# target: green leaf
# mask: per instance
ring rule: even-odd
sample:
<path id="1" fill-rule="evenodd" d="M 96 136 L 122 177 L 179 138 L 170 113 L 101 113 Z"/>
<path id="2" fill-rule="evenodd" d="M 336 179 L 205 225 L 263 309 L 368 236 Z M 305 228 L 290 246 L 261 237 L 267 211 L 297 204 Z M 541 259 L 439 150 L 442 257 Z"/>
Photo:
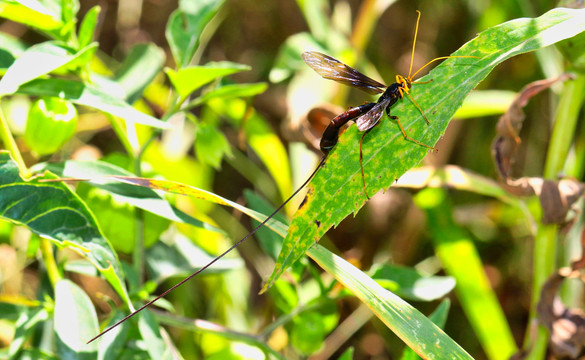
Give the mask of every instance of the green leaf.
<path id="1" fill-rule="evenodd" d="M 314 260 L 327 272 L 333 276 L 359 299 L 392 331 L 406 344 L 425 359 L 445 359 L 447 353 L 449 359 L 473 359 L 469 354 L 424 315 L 393 293 L 384 289 L 373 279 L 346 261 L 317 244 L 306 253 Z"/>
<path id="2" fill-rule="evenodd" d="M 0 17 L 6 18 L 15 22 L 21 23 L 27 26 L 44 31 L 51 32 L 55 32 L 63 26 L 63 23 L 39 2 L 32 0 L 27 1 L 28 6 L 23 5 L 23 2 L 12 0 L 3 0 L 0 4 Z"/>
<path id="3" fill-rule="evenodd" d="M 176 222 L 189 224 L 203 229 L 224 234 L 224 231 L 210 224 L 199 220 L 190 216 L 172 205 L 165 199 L 151 189 L 124 184 L 117 181 L 104 181 L 102 182 L 92 182 L 92 184 L 115 195 L 114 198 L 118 201 L 127 203 L 172 221 Z M 39 163 L 32 167 L 30 171 L 37 172 L 41 172 L 47 170 L 62 177 L 84 179 L 100 178 L 105 176 L 112 175 L 133 176 L 133 174 L 123 169 L 112 164 L 101 161 L 82 161 L 68 160 L 70 161 L 51 163 Z"/>
<path id="4" fill-rule="evenodd" d="M 61 17 L 64 21 L 66 23 L 66 27 L 76 24 L 76 17 L 80 7 L 79 0 L 62 0 L 58 2 L 61 6 Z"/>
<path id="5" fill-rule="evenodd" d="M 444 299 L 435 310 L 429 317 L 432 322 L 442 329 L 444 329 L 445 323 L 446 323 L 451 303 L 449 299 Z M 422 359 L 410 348 L 406 348 L 401 359 L 402 360 L 417 360 Z"/>
<path id="6" fill-rule="evenodd" d="M 316 245 L 307 252 L 325 270 L 332 275 L 373 311 L 375 315 L 379 318 L 408 345 L 420 353 L 429 355 L 428 358 L 439 358 L 437 354 L 448 353 L 455 359 L 471 359 L 471 357 L 452 340 L 423 315 L 394 294 L 384 289 L 374 280 L 349 263 L 320 246 Z M 190 195 L 222 205 L 230 206 L 259 221 L 263 221 L 266 216 L 211 193 L 194 187 L 169 181 L 137 178 L 113 177 L 123 182 L 186 195 Z M 287 227 L 274 219 L 270 219 L 265 225 L 283 237 L 287 235 Z M 294 290 L 289 293 L 288 303 L 296 303 Z"/>
<path id="7" fill-rule="evenodd" d="M 98 360 L 119 359 L 124 359 L 124 357 L 119 357 L 120 353 L 124 350 L 126 343 L 126 339 L 128 335 L 130 328 L 133 325 L 129 322 L 125 322 L 102 336 L 98 341 L 99 347 Z M 110 319 L 108 323 L 108 327 L 123 318 L 123 314 L 116 310 L 114 310 L 114 314 Z"/>
<path id="8" fill-rule="evenodd" d="M 61 74 L 67 75 L 67 72 L 71 72 L 75 73 L 79 69 L 84 67 L 89 64 L 98 48 L 98 42 L 93 42 L 88 45 L 77 52 L 72 60 L 56 70 L 55 73 L 60 75 Z"/>
<path id="9" fill-rule="evenodd" d="M 169 360 L 175 358 L 171 355 L 178 353 L 174 346 L 170 346 L 170 340 L 167 335 L 165 342 L 161 334 L 162 327 L 159 326 L 154 318 L 150 313 L 146 311 L 139 314 L 138 326 L 141 335 L 145 343 L 146 349 L 151 359 Z"/>
<path id="10" fill-rule="evenodd" d="M 308 24 L 310 31 L 320 42 L 324 42 L 326 38 L 333 30 L 329 18 L 330 18 L 329 14 L 331 10 L 329 7 L 329 2 L 325 0 L 296 0 Z"/>
<path id="11" fill-rule="evenodd" d="M 427 212 L 428 226 L 435 245 L 435 252 L 440 259 L 447 274 L 454 277 L 457 282 L 455 291 L 471 325 L 484 349 L 490 358 L 497 359 L 507 359 L 517 351 L 516 345 L 504 313 L 491 286 L 480 257 L 469 235 L 455 223 L 451 215 L 453 210 L 445 190 L 428 188 L 418 193 L 415 199 L 415 203 Z"/>
<path id="12" fill-rule="evenodd" d="M 35 328 L 38 323 L 45 321 L 49 318 L 49 314 L 45 308 L 40 306 L 35 308 L 24 308 L 19 306 L 15 308 L 20 312 L 15 324 L 15 331 L 14 336 L 9 346 L 9 354 L 11 358 L 15 358 L 18 353 Z"/>
<path id="13" fill-rule="evenodd" d="M 265 118 L 255 111 L 250 111 L 246 113 L 247 106 L 245 101 L 241 99 L 217 99 L 208 103 L 208 105 L 215 113 L 227 116 L 236 126 L 243 128 L 248 142 L 250 146 L 266 167 L 276 183 L 281 195 L 281 199 L 286 199 L 292 191 L 290 171 L 290 166 L 284 145 Z M 241 120 L 245 118 L 245 122 Z"/>
<path id="14" fill-rule="evenodd" d="M 49 173 L 29 181 L 23 180 L 20 176 L 18 167 L 6 151 L 1 151 L 0 156 L 0 218 L 28 227 L 33 232 L 51 240 L 60 246 L 67 246 L 77 251 L 91 261 L 124 300 L 129 304 L 129 300 L 123 280 L 123 275 L 116 254 L 106 239 L 102 236 L 92 215 L 82 200 L 63 183 L 59 182 L 53 183 L 41 182 L 42 179 L 55 179 L 56 177 Z"/>
<path id="15" fill-rule="evenodd" d="M 27 45 L 19 39 L 4 33 L 0 33 L 0 74 L 4 74 L 7 70 L 22 53 L 26 52 Z"/>
<path id="16" fill-rule="evenodd" d="M 302 354 L 308 355 L 318 350 L 322 346 L 324 338 L 326 334 L 325 328 L 323 324 L 322 317 L 318 312 L 310 311 L 312 312 L 304 312 L 298 315 L 293 318 L 293 326 L 291 330 L 291 344 Z"/>
<path id="17" fill-rule="evenodd" d="M 86 13 L 80 25 L 78 35 L 78 42 L 80 49 L 90 44 L 93 40 L 95 29 L 97 25 L 98 19 L 101 9 L 99 6 L 94 6 Z"/>
<path id="18" fill-rule="evenodd" d="M 206 84 L 219 78 L 233 74 L 242 71 L 246 71 L 250 69 L 250 66 L 225 61 L 223 62 L 214 62 L 199 66 L 194 66 L 183 68 L 177 71 L 166 67 L 165 71 L 177 93 L 184 99 L 197 89 Z"/>
<path id="19" fill-rule="evenodd" d="M 102 232 L 110 241 L 115 250 L 119 253 L 131 254 L 136 245 L 137 221 L 136 209 L 123 200 L 120 200 L 115 196 L 97 188 L 89 187 L 86 185 L 78 187 L 78 193 L 85 201 L 98 221 Z M 147 249 L 157 242 L 164 231 L 168 229 L 170 222 L 166 219 L 155 215 L 146 211 L 143 215 L 143 244 Z"/>
<path id="20" fill-rule="evenodd" d="M 516 197 L 512 195 L 502 188 L 496 181 L 492 179 L 454 165 L 448 165 L 441 168 L 433 166 L 423 166 L 409 170 L 396 183 L 396 187 L 401 187 L 415 189 L 422 189 L 428 187 L 439 188 L 444 186 L 454 189 L 471 192 L 496 198 L 503 202 L 516 207 L 525 208 L 525 204 Z"/>
<path id="21" fill-rule="evenodd" d="M 5 76 L 0 80 L 0 96 L 15 93 L 20 86 L 25 83 L 56 70 L 72 62 L 89 51 L 95 51 L 97 44 L 93 44 L 75 53 L 71 49 L 56 41 L 49 41 L 30 47 L 7 69 Z"/>
<path id="22" fill-rule="evenodd" d="M 205 190 L 200 189 L 193 186 L 187 185 L 172 181 L 134 177 L 118 176 L 109 176 L 107 179 L 142 187 L 190 196 L 203 200 L 212 202 L 219 205 L 230 206 L 240 211 L 257 220 L 262 221 L 266 219 L 265 215 L 249 209 L 237 203 Z M 280 222 L 274 219 L 269 219 L 265 225 L 283 236 L 287 233 L 286 226 Z M 93 183 L 102 181 L 105 179 L 87 179 Z"/>
<path id="23" fill-rule="evenodd" d="M 384 287 L 407 299 L 419 301 L 432 301 L 440 298 L 448 294 L 455 286 L 455 281 L 452 277 L 438 276 L 429 276 L 425 277 L 412 268 L 390 265 L 386 264 L 375 268 L 371 277 Z"/>
<path id="24" fill-rule="evenodd" d="M 434 145 L 443 135 L 450 120 L 469 92 L 498 64 L 511 57 L 547 46 L 585 31 L 585 10 L 564 9 L 560 8 L 552 10 L 538 18 L 532 19 L 526 18 L 510 21 L 484 31 L 452 55 L 478 56 L 480 59 L 466 58 L 449 58 L 419 81 L 434 79 L 430 84 L 414 84 L 411 95 L 430 120 L 430 126 L 426 125 L 421 113 L 409 99 L 400 100 L 392 109 L 392 115 L 399 116 L 402 125 L 409 136 L 425 144 Z M 270 287 L 283 271 L 299 258 L 332 227 L 340 223 L 346 216 L 359 210 L 365 202 L 359 160 L 359 144 L 362 134 L 352 125 L 341 137 L 338 144 L 329 155 L 326 162 L 309 185 L 309 194 L 293 220 L 274 271 L 263 289 Z M 417 165 L 428 153 L 427 149 L 404 139 L 395 122 L 385 118 L 364 137 L 363 152 L 363 164 L 368 193 L 371 195 L 390 186 L 409 169 Z"/>
<path id="25" fill-rule="evenodd" d="M 158 242 L 153 246 L 147 250 L 146 262 L 151 276 L 148 278 L 160 284 L 161 282 L 170 277 L 177 276 L 187 276 L 212 261 L 216 257 L 210 255 L 192 243 L 190 239 L 186 238 L 178 234 L 171 241 L 164 241 Z M 209 268 L 206 274 L 220 273 L 236 269 L 241 269 L 244 264 L 241 258 L 222 258 L 215 263 L 213 267 Z"/>
<path id="26" fill-rule="evenodd" d="M 282 247 L 282 238 L 273 232 L 266 228 L 262 227 L 257 232 L 255 236 L 258 240 L 260 245 L 265 253 L 266 253 L 274 259 L 276 259 Z M 268 204 L 268 202 L 252 191 L 245 189 L 244 194 L 247 203 L 250 208 L 265 214 L 269 214 L 274 211 L 274 207 Z M 279 213 L 278 213 L 273 217 L 282 223 L 287 223 L 287 219 Z M 261 223 L 253 219 L 252 224 L 254 228 Z"/>
<path id="27" fill-rule="evenodd" d="M 19 355 L 18 360 L 62 360 L 62 359 L 47 353 L 37 348 L 32 348 L 30 349 L 26 349 L 22 351 Z"/>
<path id="28" fill-rule="evenodd" d="M 211 100 L 219 98 L 224 99 L 251 97 L 263 93 L 267 89 L 268 85 L 267 83 L 253 83 L 249 84 L 231 84 L 218 87 L 207 92 L 201 96 L 196 98 L 187 105 L 188 108 L 192 108 L 198 106 Z"/>
<path id="29" fill-rule="evenodd" d="M 138 44 L 132 48 L 129 52 L 120 68 L 115 72 L 115 79 L 126 92 L 126 99 L 128 103 L 132 104 L 139 98 L 144 90 L 161 70 L 165 60 L 165 55 L 163 50 L 152 44 Z"/>
<path id="30" fill-rule="evenodd" d="M 224 156 L 232 156 L 230 145 L 225 137 L 216 126 L 206 123 L 199 123 L 196 131 L 195 150 L 198 160 L 212 166 L 216 169 L 220 168 L 222 160 Z"/>
<path id="31" fill-rule="evenodd" d="M 250 146 L 263 163 L 275 181 L 280 192 L 282 199 L 286 199 L 292 191 L 292 187 L 290 171 L 290 165 L 285 147 L 281 140 L 275 133 L 266 119 L 257 112 L 253 112 L 243 126 L 248 142 Z"/>
<path id="32" fill-rule="evenodd" d="M 344 351 L 338 359 L 341 360 L 350 360 L 354 359 L 354 349 L 353 347 L 349 347 L 348 349 Z"/>
<path id="33" fill-rule="evenodd" d="M 90 299 L 79 287 L 69 280 L 61 280 L 56 284 L 55 290 L 54 328 L 57 341 L 57 353 L 60 358 L 96 358 L 98 347 L 97 343 L 86 344 L 86 342 L 98 333 L 99 329 L 96 311 Z"/>
<path id="34" fill-rule="evenodd" d="M 470 93 L 465 100 L 460 108 L 456 112 L 453 117 L 458 119 L 471 118 L 503 114 L 509 108 L 518 93 L 512 91 L 498 90 L 475 90 Z"/>
<path id="35" fill-rule="evenodd" d="M 199 40 L 202 32 L 205 27 L 215 15 L 225 0 L 199 0 L 197 1 L 184 1 L 180 3 L 181 8 L 172 13 L 167 24 L 165 34 L 178 69 L 189 64 L 199 44 Z"/>
<path id="36" fill-rule="evenodd" d="M 170 125 L 144 113 L 137 110 L 127 103 L 120 99 L 110 95 L 91 85 L 76 81 L 63 79 L 36 79 L 23 85 L 18 89 L 18 93 L 36 96 L 48 96 L 59 97 L 63 99 L 68 100 L 76 104 L 91 107 L 124 119 L 127 121 L 163 129 L 170 128 Z"/>

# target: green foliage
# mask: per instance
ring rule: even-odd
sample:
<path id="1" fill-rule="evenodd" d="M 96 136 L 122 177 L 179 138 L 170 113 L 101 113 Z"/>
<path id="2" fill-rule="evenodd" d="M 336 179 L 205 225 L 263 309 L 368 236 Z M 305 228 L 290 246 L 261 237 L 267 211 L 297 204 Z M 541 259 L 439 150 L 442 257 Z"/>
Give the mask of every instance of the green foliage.
<path id="1" fill-rule="evenodd" d="M 62 182 L 50 183 L 41 182 L 46 179 L 56 179 L 57 177 L 49 173 L 28 182 L 21 178 L 18 168 L 7 152 L 1 152 L 0 157 L 0 183 L 11 186 L 2 186 L 0 207 L 3 218 L 25 226 L 35 233 L 52 240 L 60 246 L 68 246 L 84 253 L 111 284 L 122 298 L 129 300 L 127 294 L 119 261 L 116 254 L 106 239 L 102 235 L 93 215 L 89 210 L 84 202 Z"/>
<path id="2" fill-rule="evenodd" d="M 517 19 L 485 31 L 452 54 L 460 56 L 476 56 L 479 58 L 449 58 L 419 81 L 424 82 L 432 79 L 432 83 L 413 86 L 412 95 L 416 102 L 433 119 L 427 127 L 420 111 L 405 99 L 392 108 L 392 114 L 399 117 L 403 127 L 410 137 L 432 146 L 443 136 L 450 120 L 463 101 L 466 95 L 482 81 L 496 65 L 513 56 L 544 47 L 585 31 L 585 18 L 583 10 L 555 9 L 537 19 Z M 359 143 L 361 135 L 356 128 L 351 128 L 327 158 L 327 162 L 308 187 L 310 195 L 291 223 L 292 230 L 287 235 L 275 269 L 264 288 L 269 288 L 285 269 L 297 260 L 333 226 L 337 226 L 347 216 L 358 211 L 367 200 L 363 193 L 359 157 Z M 388 187 L 409 169 L 417 165 L 428 152 L 426 148 L 405 140 L 392 121 L 383 121 L 364 138 L 363 161 L 367 190 L 371 194 Z"/>
<path id="3" fill-rule="evenodd" d="M 280 31 L 278 21 L 267 27 L 262 21 L 273 21 L 274 4 L 259 7 L 220 0 L 184 1 L 164 15 L 166 43 L 136 41 L 129 33 L 162 40 L 162 34 L 152 34 L 146 18 L 134 20 L 146 28 L 127 32 L 123 21 L 111 27 L 121 38 L 111 49 L 104 28 L 113 24 L 98 6 L 80 6 L 79 0 L 0 1 L 0 17 L 37 34 L 16 37 L 0 32 L 0 241 L 0 340 L 4 345 L 0 357 L 55 359 L 142 359 L 205 358 L 210 359 L 379 358 L 472 359 L 471 355 L 493 359 L 509 358 L 517 348 L 504 308 L 485 268 L 494 256 L 486 249 L 503 234 L 511 233 L 511 243 L 536 232 L 533 288 L 538 289 L 554 268 L 556 227 L 539 224 L 540 208 L 534 198 L 523 199 L 486 175 L 470 171 L 483 166 L 475 157 L 488 151 L 485 133 L 468 135 L 473 144 L 460 153 L 474 159 L 459 166 L 417 167 L 429 151 L 404 139 L 394 121 L 385 118 L 364 138 L 363 159 L 368 195 L 394 185 L 419 190 L 412 203 L 419 220 L 408 232 L 408 221 L 395 223 L 372 202 L 373 229 L 340 228 L 346 242 L 320 238 L 365 204 L 358 153 L 361 134 L 351 125 L 315 177 L 290 226 L 284 213 L 271 217 L 257 233 L 259 247 L 248 243 L 216 261 L 216 257 L 249 233 L 237 221 L 243 213 L 257 227 L 290 194 L 311 168 L 314 158 L 297 140 L 316 143 L 308 134 L 320 127 L 299 115 L 322 101 L 354 106 L 364 99 L 346 100 L 348 90 L 316 77 L 301 60 L 301 51 L 320 50 L 389 80 L 394 71 L 382 49 L 385 44 L 411 36 L 411 21 L 377 23 L 392 1 L 364 2 L 354 21 L 344 2 L 297 0 L 298 13 L 285 13 L 288 18 L 303 17 L 309 32 Z M 453 117 L 464 119 L 501 114 L 509 107 L 519 87 L 493 82 L 503 61 L 535 50 L 542 69 L 551 69 L 542 50 L 558 42 L 575 69 L 580 69 L 582 34 L 585 29 L 585 10 L 555 8 L 538 17 L 515 13 L 514 7 L 496 1 L 481 13 L 479 6 L 451 20 L 491 24 L 474 39 L 460 47 L 477 29 L 469 29 L 447 45 L 455 54 L 478 57 L 447 59 L 420 80 L 431 83 L 413 85 L 410 95 L 391 108 L 410 137 L 431 146 L 450 133 L 446 130 Z M 566 167 L 576 179 L 583 176 L 584 145 L 567 140 L 584 131 L 576 120 L 583 101 L 583 77 L 565 86 L 544 174 L 551 179 Z M 205 272 L 90 344 L 85 342 L 190 274 L 205 268 Z M 532 80 L 537 64 L 531 55 L 523 55 L 521 70 L 505 71 L 507 81 Z M 542 327 L 536 339 L 527 339 L 533 358 L 544 358 L 548 336 Z M 292 145 L 287 149 L 271 120 L 286 118 L 303 123 L 298 130 L 280 128 Z M 445 34 L 425 28 L 425 9 L 420 29 L 418 50 L 429 52 L 428 33 Z M 452 4 L 422 4 L 435 12 L 439 24 Z M 471 204 L 482 208 L 481 220 L 464 220 Z M 535 321 L 539 291 L 532 292 L 529 328 Z M 410 43 L 391 49 L 392 54 L 409 54 Z M 429 240 L 418 249 L 405 249 L 420 238 Z M 399 256 L 416 250 L 416 256 L 402 263 Z M 241 177 L 256 186 L 242 191 Z M 263 296 L 255 296 L 271 271 Z M 376 241 L 357 246 L 373 233 Z M 402 248 L 382 247 L 402 240 Z M 471 92 L 478 86 L 496 89 Z M 267 78 L 280 84 L 268 87 Z M 404 218 L 413 211 L 401 208 Z M 284 210 L 292 216 L 294 204 Z M 389 329 L 402 343 L 388 336 Z M 243 191 L 247 206 L 240 204 Z M 430 119 L 427 127 L 421 111 Z M 386 231 L 376 230 L 384 222 Z"/>

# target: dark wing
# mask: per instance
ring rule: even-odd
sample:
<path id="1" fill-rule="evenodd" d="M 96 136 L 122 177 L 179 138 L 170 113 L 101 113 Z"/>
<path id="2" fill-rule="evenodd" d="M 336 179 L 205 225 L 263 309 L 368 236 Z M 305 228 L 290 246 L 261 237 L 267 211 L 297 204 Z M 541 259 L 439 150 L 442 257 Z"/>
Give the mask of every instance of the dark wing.
<path id="1" fill-rule="evenodd" d="M 382 116 L 386 108 L 389 104 L 392 99 L 388 97 L 388 99 L 377 103 L 374 107 L 365 114 L 355 120 L 357 126 L 360 131 L 366 131 L 374 127 L 378 123 Z"/>
<path id="2" fill-rule="evenodd" d="M 332 80 L 354 87 L 371 94 L 378 94 L 384 92 L 386 86 L 370 78 L 356 70 L 327 55 L 313 51 L 303 52 L 302 56 L 303 60 L 315 71 L 324 78 Z"/>

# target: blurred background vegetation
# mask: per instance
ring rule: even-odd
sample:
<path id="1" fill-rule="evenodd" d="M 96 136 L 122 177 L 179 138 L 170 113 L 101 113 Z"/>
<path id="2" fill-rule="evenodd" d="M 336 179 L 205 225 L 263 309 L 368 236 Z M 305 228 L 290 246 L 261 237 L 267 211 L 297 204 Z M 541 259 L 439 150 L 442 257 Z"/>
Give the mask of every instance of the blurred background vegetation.
<path id="1" fill-rule="evenodd" d="M 308 123 L 305 113 L 315 105 L 326 103 L 338 106 L 332 113 L 363 103 L 368 97 L 320 78 L 301 62 L 300 53 L 317 40 L 325 52 L 388 84 L 393 82 L 395 74 L 407 74 L 417 10 L 422 13 L 414 62 L 415 70 L 432 58 L 450 54 L 481 31 L 511 19 L 539 16 L 555 6 L 556 2 L 540 0 L 375 1 L 225 0 L 204 30 L 191 64 L 228 61 L 250 67 L 223 79 L 222 84 L 268 83 L 267 89 L 256 96 L 213 100 L 192 109 L 197 120 L 173 122 L 179 130 L 161 134 L 138 127 L 139 147 L 128 144 L 104 114 L 82 108 L 74 137 L 57 151 L 40 156 L 29 148 L 16 123 L 11 125 L 27 166 L 43 161 L 104 160 L 136 174 L 137 149 L 145 150 L 139 168 L 144 177 L 157 177 L 196 186 L 265 213 L 271 212 L 258 201 L 259 195 L 277 207 L 313 170 L 319 153 L 314 144 L 325 124 Z M 262 334 L 264 342 L 287 358 L 336 358 L 352 347 L 356 359 L 400 358 L 404 344 L 354 298 L 340 295 L 320 300 L 318 290 L 282 285 L 268 296 L 256 295 L 274 265 L 269 255 L 271 233 L 264 233 L 265 241 L 244 243 L 224 266 L 201 276 L 166 297 L 177 313 L 189 319 L 204 319 L 241 333 Z M 486 274 L 504 312 L 517 345 L 525 339 L 531 300 L 534 225 L 516 206 L 470 191 L 447 190 L 455 223 L 466 232 L 479 253 Z M 401 186 L 377 194 L 355 217 L 350 216 L 320 242 L 361 269 L 387 263 L 416 268 L 423 273 L 443 275 L 426 223 L 425 211 L 414 202 L 417 191 Z M 451 163 L 495 181 L 498 177 L 490 150 L 498 117 L 509 107 L 515 93 L 533 81 L 558 75 L 564 71 L 562 55 L 552 47 L 533 53 L 517 56 L 499 65 L 477 89 L 497 91 L 478 95 L 477 102 L 466 104 L 437 145 L 439 152 L 429 154 L 421 165 L 441 167 Z M 143 236 L 146 248 L 164 236 L 184 236 L 209 254 L 218 254 L 247 233 L 253 224 L 239 212 L 187 197 L 171 196 L 173 204 L 192 216 L 223 229 L 226 236 L 181 224 L 171 226 L 169 221 L 151 215 L 137 214 L 137 210 L 85 184 L 78 184 L 77 191 L 94 213 L 100 227 L 123 261 L 131 263 L 141 256 L 134 251 L 138 216 L 148 225 Z M 78 18 L 97 5 L 101 8 L 95 39 L 100 45 L 91 69 L 104 74 L 115 73 L 137 44 L 152 43 L 165 51 L 164 66 L 177 69 L 164 33 L 170 16 L 179 7 L 176 1 L 146 0 L 81 1 Z M 7 222 L 2 224 L 1 254 L 3 275 L 2 296 L 7 297 L 18 294 L 35 300 L 45 282 L 43 265 L 34 261 L 34 236 Z M 553 116 L 559 97 L 560 85 L 534 97 L 525 109 L 527 119 L 520 135 L 522 140 L 511 176 L 543 176 Z M 172 340 L 184 358 L 263 358 L 262 352 L 220 329 L 218 334 L 182 323 L 186 328 L 168 326 Z M 476 358 L 507 358 L 511 348 L 503 349 L 504 357 L 486 353 L 453 291 L 447 295 L 452 302 L 444 328 L 446 333 Z M 169 113 L 169 81 L 159 72 L 135 106 L 158 118 Z M 72 272 L 70 276 L 94 301 L 101 320 L 106 317 L 117 298 L 106 282 Z M 185 274 L 184 269 L 172 269 L 170 278 L 153 264 L 155 252 L 143 258 L 150 270 L 147 277 L 158 282 L 132 288 L 131 295 L 141 297 L 167 289 Z M 46 37 L 21 24 L 6 20 L 0 22 L 0 31 L 27 44 L 41 43 Z M 1 103 L 7 113 L 31 106 L 32 99 L 19 95 Z M 568 160 L 567 175 L 583 180 L 579 151 Z M 12 343 L 14 329 L 10 322 L 0 322 L 0 343 L 5 347 Z M 435 310 L 439 301 L 409 301 L 427 316 Z M 303 270 L 309 261 L 304 259 L 293 278 L 300 283 L 303 271 L 316 275 L 318 267 Z M 77 257 L 72 251 L 61 250 L 58 261 Z M 162 324 L 179 324 L 181 319 L 157 318 Z M 290 217 L 298 206 L 292 205 L 286 209 Z M 22 268 L 21 276 L 5 275 Z M 343 323 L 347 332 L 333 330 Z M 287 313 L 303 313 L 289 320 Z M 140 279 L 128 266 L 126 272 Z M 576 134 L 584 134 L 580 123 Z"/>

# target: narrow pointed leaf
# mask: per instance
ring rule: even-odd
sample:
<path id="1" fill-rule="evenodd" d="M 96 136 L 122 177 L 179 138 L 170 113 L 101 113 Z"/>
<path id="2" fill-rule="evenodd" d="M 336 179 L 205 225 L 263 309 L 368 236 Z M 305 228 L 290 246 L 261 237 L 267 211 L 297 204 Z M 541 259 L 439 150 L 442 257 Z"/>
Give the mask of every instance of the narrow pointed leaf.
<path id="1" fill-rule="evenodd" d="M 94 35 L 96 27 L 98 22 L 98 18 L 101 11 L 100 7 L 96 5 L 89 10 L 85 15 L 80 25 L 79 29 L 78 38 L 79 46 L 84 47 L 90 44 L 93 40 Z"/>
<path id="2" fill-rule="evenodd" d="M 550 11 L 538 18 L 523 18 L 510 21 L 484 31 L 452 55 L 476 56 L 480 58 L 451 58 L 443 62 L 419 81 L 434 80 L 427 84 L 414 84 L 410 93 L 431 122 L 428 126 L 415 105 L 406 97 L 392 108 L 391 114 L 397 116 L 409 136 L 425 144 L 434 145 L 443 135 L 450 120 L 462 103 L 467 94 L 483 80 L 496 65 L 516 55 L 542 48 L 585 31 L 585 10 L 558 8 Z M 297 260 L 333 226 L 337 226 L 349 214 L 357 212 L 365 203 L 359 160 L 359 143 L 361 134 L 354 125 L 340 137 L 339 143 L 330 154 L 325 164 L 310 184 L 307 198 L 293 220 L 274 271 L 263 290 L 271 286 L 284 270 Z M 363 153 L 363 163 L 368 192 L 371 196 L 381 189 L 386 189 L 409 169 L 417 165 L 428 154 L 428 149 L 404 139 L 396 123 L 385 118 L 364 138 Z"/>
<path id="3" fill-rule="evenodd" d="M 333 276 L 346 287 L 358 298 L 392 331 L 406 344 L 424 359 L 474 359 L 436 325 L 420 312 L 393 293 L 383 288 L 373 279 L 346 261 L 317 244 L 307 252 L 323 269 Z"/>
<path id="4" fill-rule="evenodd" d="M 224 231 L 210 224 L 197 219 L 182 211 L 171 204 L 167 200 L 151 189 L 133 186 L 116 182 L 96 184 L 96 186 L 113 194 L 115 199 L 132 205 L 175 222 L 184 223 L 219 233 L 224 233 Z M 100 161 L 82 161 L 70 160 L 65 162 L 43 163 L 37 164 L 30 169 L 35 172 L 42 172 L 47 170 L 61 177 L 72 178 L 93 178 L 113 175 L 132 176 L 132 173 L 125 170 L 112 164 Z"/>
<path id="5" fill-rule="evenodd" d="M 237 203 L 205 190 L 200 189 L 196 187 L 167 180 L 162 180 L 124 176 L 105 176 L 96 178 L 87 179 L 93 183 L 108 183 L 114 180 L 122 183 L 145 187 L 156 190 L 160 190 L 173 193 L 190 196 L 200 199 L 212 202 L 219 205 L 230 206 L 261 222 L 265 220 L 267 216 L 247 208 Z M 287 233 L 286 226 L 280 222 L 274 219 L 270 219 L 265 225 L 277 233 L 283 236 Z"/>

